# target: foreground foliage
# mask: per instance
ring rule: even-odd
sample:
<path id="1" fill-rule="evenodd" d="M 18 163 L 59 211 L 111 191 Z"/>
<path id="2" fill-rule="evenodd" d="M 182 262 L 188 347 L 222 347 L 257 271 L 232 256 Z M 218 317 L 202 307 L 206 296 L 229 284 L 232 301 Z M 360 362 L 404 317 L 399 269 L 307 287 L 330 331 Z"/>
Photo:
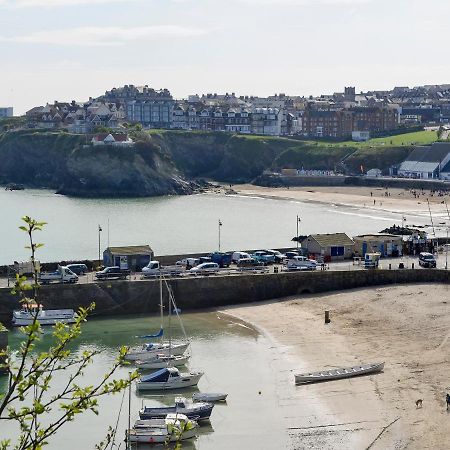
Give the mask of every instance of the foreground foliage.
<path id="1" fill-rule="evenodd" d="M 136 378 L 136 373 L 132 373 L 127 379 L 115 379 L 116 370 L 123 364 L 127 350 L 126 346 L 121 348 L 115 361 L 102 378 L 93 384 L 83 385 L 85 371 L 99 352 L 98 350 L 86 350 L 82 352 L 74 352 L 70 349 L 82 332 L 82 324 L 96 305 L 92 304 L 87 308 L 81 308 L 74 324 L 68 325 L 60 323 L 54 326 L 52 334 L 54 343 L 45 351 L 37 351 L 36 346 L 42 339 L 43 331 L 37 319 L 39 308 L 35 307 L 36 312 L 31 325 L 21 328 L 24 338 L 17 353 L 12 355 L 10 348 L 0 354 L 8 359 L 3 366 L 10 378 L 5 392 L 0 394 L 0 429 L 6 421 L 13 421 L 18 424 L 19 432 L 15 443 L 8 440 L 0 441 L 0 449 L 39 450 L 49 443 L 49 439 L 61 430 L 64 425 L 75 419 L 77 415 L 90 411 L 99 415 L 99 398 L 122 391 Z M 23 217 L 24 225 L 20 227 L 28 236 L 33 268 L 33 279 L 31 284 L 23 277 L 17 276 L 13 292 L 19 295 L 22 306 L 31 308 L 39 305 L 39 284 L 35 261 L 36 250 L 43 245 L 34 242 L 34 232 L 42 230 L 45 224 L 28 217 Z M 66 377 L 63 387 L 57 391 L 51 387 L 55 376 L 60 374 Z M 110 430 L 105 441 L 98 445 L 97 449 L 105 449 L 114 438 L 115 432 Z"/>

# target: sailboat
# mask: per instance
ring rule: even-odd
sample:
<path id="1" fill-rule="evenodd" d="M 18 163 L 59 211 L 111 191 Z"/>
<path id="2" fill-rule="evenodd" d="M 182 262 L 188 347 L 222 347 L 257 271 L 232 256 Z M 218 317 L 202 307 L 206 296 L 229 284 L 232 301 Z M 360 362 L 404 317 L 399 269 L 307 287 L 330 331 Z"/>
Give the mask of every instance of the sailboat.
<path id="1" fill-rule="evenodd" d="M 135 366 L 139 369 L 160 369 L 169 366 L 177 367 L 185 365 L 189 359 L 189 355 L 172 355 L 158 354 L 154 356 L 147 358 L 143 360 L 135 360 Z"/>
<path id="2" fill-rule="evenodd" d="M 163 309 L 163 277 L 160 272 L 160 306 L 161 326 L 158 333 L 151 335 L 138 336 L 143 339 L 154 338 L 160 338 L 160 342 L 153 342 L 145 343 L 140 347 L 131 349 L 124 358 L 131 361 L 147 362 L 149 360 L 154 360 L 161 356 L 168 357 L 175 357 L 183 355 L 189 346 L 189 342 L 177 308 L 174 301 L 173 295 L 166 280 L 164 279 L 169 295 L 169 330 L 170 332 L 171 310 L 172 304 L 181 326 L 185 338 L 187 342 L 181 343 L 172 343 L 169 335 L 169 342 L 164 342 L 163 339 L 164 332 L 163 323 L 164 316 Z M 165 367 L 168 364 L 165 364 L 161 367 Z M 148 367 L 151 368 L 159 368 L 157 367 Z"/>

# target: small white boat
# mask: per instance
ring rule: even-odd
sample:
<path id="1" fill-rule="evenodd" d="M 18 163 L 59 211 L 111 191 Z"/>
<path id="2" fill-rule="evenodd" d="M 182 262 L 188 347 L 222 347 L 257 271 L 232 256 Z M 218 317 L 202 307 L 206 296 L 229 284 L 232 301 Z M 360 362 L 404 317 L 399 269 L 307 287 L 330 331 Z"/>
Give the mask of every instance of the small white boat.
<path id="1" fill-rule="evenodd" d="M 295 384 L 307 384 L 347 378 L 381 372 L 384 368 L 384 362 L 381 363 L 363 364 L 356 366 L 345 368 L 340 368 L 315 372 L 299 374 L 295 375 Z"/>
<path id="2" fill-rule="evenodd" d="M 136 387 L 138 391 L 153 390 L 169 390 L 180 389 L 188 387 L 196 386 L 203 375 L 203 372 L 180 373 L 178 369 L 174 367 L 168 367 L 142 377 L 137 382 Z"/>
<path id="3" fill-rule="evenodd" d="M 189 342 L 181 344 L 157 343 L 147 343 L 140 347 L 131 349 L 130 350 L 125 357 L 125 359 L 132 361 L 149 359 L 148 358 L 159 354 L 179 356 L 184 354 L 187 349 L 189 345 Z"/>
<path id="4" fill-rule="evenodd" d="M 204 393 L 198 392 L 200 393 L 194 393 L 192 396 L 193 401 L 197 402 L 201 401 L 202 402 L 213 402 L 226 401 L 227 395 L 229 394 L 223 393 Z"/>
<path id="5" fill-rule="evenodd" d="M 137 420 L 132 429 L 126 431 L 126 437 L 133 443 L 160 443 L 175 442 L 192 438 L 196 436 L 198 431 L 198 426 L 197 422 L 190 420 L 183 414 L 168 414 L 165 419 Z"/>
<path id="6" fill-rule="evenodd" d="M 54 325 L 57 323 L 63 323 L 70 324 L 76 321 L 77 315 L 73 309 L 46 310 L 42 308 L 42 305 L 32 305 L 20 310 L 13 311 L 12 326 L 26 326 L 31 324 L 36 316 L 41 326 L 48 325 Z"/>
<path id="7" fill-rule="evenodd" d="M 172 355 L 156 354 L 155 356 L 141 360 L 136 360 L 135 364 L 138 369 L 161 369 L 167 367 L 177 367 L 185 365 L 189 359 L 189 355 L 182 355 L 178 356 Z"/>

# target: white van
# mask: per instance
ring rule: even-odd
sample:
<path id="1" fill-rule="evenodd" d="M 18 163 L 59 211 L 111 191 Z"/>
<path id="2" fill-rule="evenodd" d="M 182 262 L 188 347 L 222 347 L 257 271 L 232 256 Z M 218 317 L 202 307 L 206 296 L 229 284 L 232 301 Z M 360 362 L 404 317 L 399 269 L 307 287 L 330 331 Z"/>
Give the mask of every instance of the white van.
<path id="1" fill-rule="evenodd" d="M 250 255 L 248 253 L 244 252 L 239 252 L 239 251 L 233 253 L 231 258 L 232 262 L 237 264 L 240 260 L 246 258 L 244 259 L 250 258 Z"/>

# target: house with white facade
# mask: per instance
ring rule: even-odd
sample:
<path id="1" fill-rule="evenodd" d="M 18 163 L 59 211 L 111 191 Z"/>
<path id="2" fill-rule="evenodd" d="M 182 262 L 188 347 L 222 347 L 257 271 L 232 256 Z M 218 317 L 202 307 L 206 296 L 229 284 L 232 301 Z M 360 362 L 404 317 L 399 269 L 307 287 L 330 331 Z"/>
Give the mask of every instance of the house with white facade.
<path id="1" fill-rule="evenodd" d="M 127 134 L 117 133 L 119 134 L 113 133 L 115 134 L 107 133 L 96 134 L 92 139 L 91 142 L 94 146 L 107 145 L 117 146 L 121 146 L 125 147 L 134 145 L 134 143 Z"/>

